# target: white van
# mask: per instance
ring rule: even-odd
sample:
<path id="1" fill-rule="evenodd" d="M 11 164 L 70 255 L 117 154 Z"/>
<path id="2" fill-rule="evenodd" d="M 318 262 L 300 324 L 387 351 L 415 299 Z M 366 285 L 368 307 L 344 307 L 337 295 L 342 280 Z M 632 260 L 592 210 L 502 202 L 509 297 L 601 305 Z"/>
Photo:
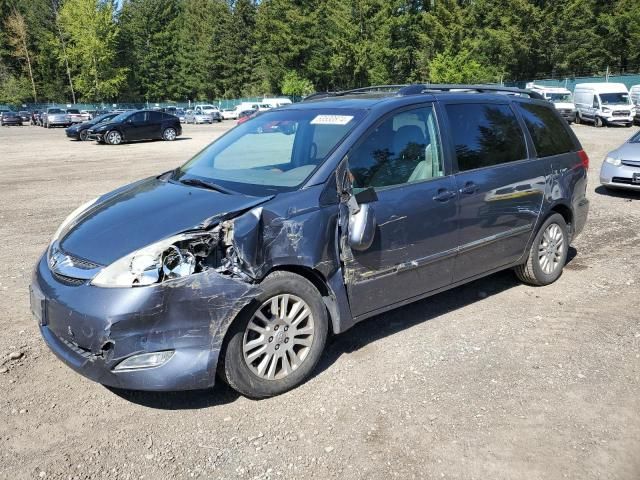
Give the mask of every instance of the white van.
<path id="1" fill-rule="evenodd" d="M 575 121 L 576 113 L 576 109 L 571 92 L 567 89 L 562 87 L 551 87 L 536 85 L 533 83 L 528 83 L 526 86 L 527 89 L 534 91 L 540 94 L 548 101 L 554 104 L 555 107 L 568 123 Z"/>
<path id="2" fill-rule="evenodd" d="M 292 104 L 292 102 L 289 98 L 285 97 L 279 97 L 271 98 L 265 97 L 262 101 L 263 104 L 267 104 L 268 105 L 272 108 L 276 108 L 282 106 Z"/>
<path id="3" fill-rule="evenodd" d="M 636 111 L 635 120 L 636 123 L 640 123 L 640 85 L 634 85 L 629 90 L 631 102 L 634 106 Z"/>
<path id="4" fill-rule="evenodd" d="M 574 94 L 574 102 L 577 110 L 576 123 L 587 122 L 593 123 L 597 127 L 614 124 L 619 125 L 632 126 L 636 112 L 634 107 L 631 102 L 629 93 L 625 85 L 621 83 L 584 83 L 575 85 Z"/>

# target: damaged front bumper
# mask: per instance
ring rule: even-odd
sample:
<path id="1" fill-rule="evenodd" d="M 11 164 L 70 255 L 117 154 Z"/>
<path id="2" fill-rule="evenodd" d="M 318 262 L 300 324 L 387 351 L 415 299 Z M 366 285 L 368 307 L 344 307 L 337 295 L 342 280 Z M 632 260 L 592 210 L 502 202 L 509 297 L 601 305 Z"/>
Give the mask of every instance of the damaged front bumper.
<path id="1" fill-rule="evenodd" d="M 144 287 L 122 288 L 105 288 L 93 286 L 86 282 L 56 276 L 50 271 L 44 254 L 34 272 L 31 288 L 31 306 L 38 321 L 44 340 L 57 357 L 78 373 L 101 384 L 124 389 L 163 391 L 201 389 L 214 386 L 219 353 L 228 327 L 238 314 L 260 290 L 258 286 L 209 270 L 180 279 Z M 157 367 L 118 371 L 113 369 L 122 361 L 134 355 L 168 350 L 175 352 L 167 362 Z"/>

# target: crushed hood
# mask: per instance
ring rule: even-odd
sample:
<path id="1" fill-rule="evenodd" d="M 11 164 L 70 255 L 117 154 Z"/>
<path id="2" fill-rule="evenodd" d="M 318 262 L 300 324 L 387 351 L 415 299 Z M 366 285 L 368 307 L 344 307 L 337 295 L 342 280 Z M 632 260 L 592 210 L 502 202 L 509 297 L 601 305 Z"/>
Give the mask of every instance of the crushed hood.
<path id="1" fill-rule="evenodd" d="M 268 200 L 273 197 L 254 197 L 237 194 L 230 195 L 206 189 L 151 178 L 131 185 L 113 193 L 104 196 L 78 218 L 64 234 L 60 241 L 60 246 L 64 252 L 105 266 L 136 250 L 162 239 L 188 230 L 216 225 L 218 219 L 231 216 L 238 212 L 242 212 Z"/>

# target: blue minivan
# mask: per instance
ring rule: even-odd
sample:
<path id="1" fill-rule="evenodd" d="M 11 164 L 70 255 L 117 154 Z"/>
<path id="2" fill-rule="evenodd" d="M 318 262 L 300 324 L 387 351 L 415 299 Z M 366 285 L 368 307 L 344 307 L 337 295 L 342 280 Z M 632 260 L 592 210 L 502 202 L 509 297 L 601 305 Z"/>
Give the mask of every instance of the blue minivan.
<path id="1" fill-rule="evenodd" d="M 210 388 L 219 377 L 243 395 L 259 398 L 280 394 L 304 382 L 316 367 L 330 334 L 339 334 L 364 319 L 504 269 L 512 268 L 521 280 L 533 285 L 547 285 L 560 278 L 570 244 L 585 226 L 589 203 L 586 197 L 588 158 L 570 128 L 550 104 L 527 90 L 479 86 L 412 85 L 400 88 L 373 88 L 313 96 L 308 101 L 265 112 L 226 133 L 179 168 L 120 188 L 82 205 L 63 222 L 35 268 L 30 291 L 32 309 L 46 343 L 63 362 L 86 377 L 109 386 L 137 390 L 178 390 Z"/>

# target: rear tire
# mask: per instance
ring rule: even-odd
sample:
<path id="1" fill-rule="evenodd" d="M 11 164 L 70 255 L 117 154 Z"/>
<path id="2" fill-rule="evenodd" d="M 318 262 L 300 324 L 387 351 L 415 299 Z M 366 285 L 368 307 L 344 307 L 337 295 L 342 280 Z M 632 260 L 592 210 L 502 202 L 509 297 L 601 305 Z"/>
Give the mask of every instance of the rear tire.
<path id="1" fill-rule="evenodd" d="M 305 278 L 289 272 L 276 271 L 265 278 L 260 285 L 262 291 L 232 324 L 228 331 L 220 354 L 219 375 L 233 389 L 250 398 L 265 398 L 281 394 L 303 383 L 311 375 L 322 355 L 328 334 L 328 315 L 320 293 L 312 283 Z"/>
<path id="2" fill-rule="evenodd" d="M 536 286 L 548 285 L 556 281 L 561 275 L 566 262 L 569 245 L 569 241 L 567 225 L 562 215 L 554 213 L 544 222 L 538 231 L 532 243 L 526 262 L 514 268 L 517 277 L 525 283 Z"/>

